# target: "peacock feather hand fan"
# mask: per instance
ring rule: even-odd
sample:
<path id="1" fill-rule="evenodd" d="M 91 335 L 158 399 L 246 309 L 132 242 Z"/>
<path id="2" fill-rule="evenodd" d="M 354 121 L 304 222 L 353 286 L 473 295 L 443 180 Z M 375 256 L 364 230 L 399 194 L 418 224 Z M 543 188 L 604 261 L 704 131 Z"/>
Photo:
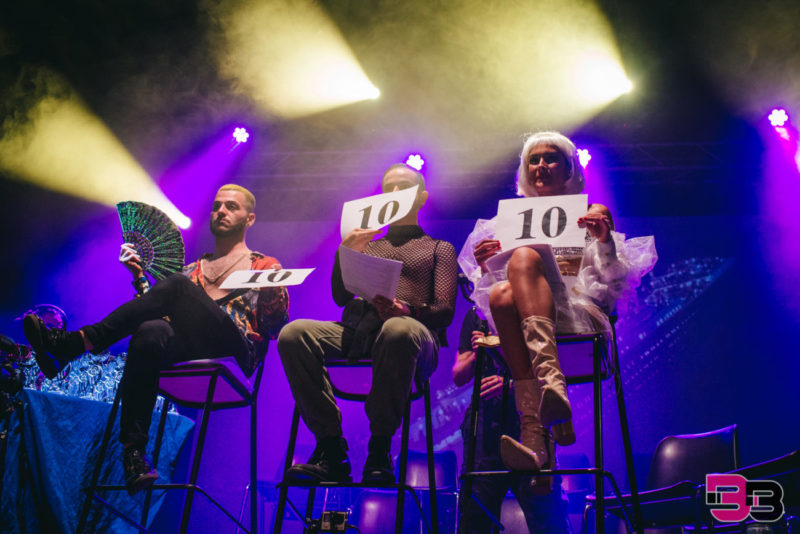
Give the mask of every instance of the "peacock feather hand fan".
<path id="1" fill-rule="evenodd" d="M 140 258 L 143 269 L 150 274 L 157 280 L 161 280 L 171 274 L 180 270 L 185 264 L 185 252 L 184 245 L 180 231 L 170 218 L 158 209 L 150 205 L 133 201 L 126 201 L 116 204 L 122 228 L 124 242 L 133 244 Z"/>

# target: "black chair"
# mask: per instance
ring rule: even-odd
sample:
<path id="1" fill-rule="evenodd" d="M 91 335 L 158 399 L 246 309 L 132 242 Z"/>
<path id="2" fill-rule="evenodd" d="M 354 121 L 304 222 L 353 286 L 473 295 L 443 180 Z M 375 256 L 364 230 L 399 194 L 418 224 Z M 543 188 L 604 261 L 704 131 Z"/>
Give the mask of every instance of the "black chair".
<path id="1" fill-rule="evenodd" d="M 395 513 L 396 495 L 394 491 L 372 489 L 360 492 L 354 510 L 354 516 L 360 532 L 364 534 L 387 534 L 394 531 L 394 525 L 390 526 L 389 518 Z M 442 524 L 455 524 L 457 511 L 458 480 L 456 455 L 453 450 L 434 452 L 435 487 L 439 509 L 437 516 Z M 428 464 L 428 453 L 409 450 L 408 457 L 406 483 L 422 494 L 430 491 Z M 424 516 L 419 516 L 415 509 L 408 507 L 403 516 L 404 531 L 420 532 L 420 522 Z M 399 469 L 396 475 L 399 479 Z"/>
<path id="2" fill-rule="evenodd" d="M 430 486 L 430 525 L 423 516 L 423 523 L 429 533 L 438 534 L 438 526 L 436 492 L 436 481 L 434 459 L 430 383 L 428 377 L 421 380 L 415 377 L 414 383 L 415 389 L 411 394 L 405 409 L 401 430 L 401 449 L 397 464 L 398 479 L 396 483 L 379 485 L 350 482 L 341 482 L 305 483 L 287 481 L 285 477 L 279 485 L 279 497 L 275 515 L 273 533 L 278 534 L 281 530 L 286 504 L 288 503 L 298 517 L 305 522 L 307 527 L 311 527 L 316 488 L 390 488 L 396 490 L 395 527 L 395 534 L 401 534 L 403 530 L 403 520 L 405 505 L 405 492 L 410 492 L 422 516 L 422 507 L 415 489 L 408 482 L 407 476 L 410 408 L 412 400 L 423 398 L 424 402 L 426 433 L 426 448 L 429 480 L 433 481 Z M 371 368 L 372 360 L 360 360 L 353 362 L 345 360 L 332 360 L 325 363 L 330 375 L 334 394 L 339 399 L 364 402 L 368 395 L 362 391 L 348 391 L 339 389 L 331 369 L 347 369 L 348 374 L 358 368 Z M 290 431 L 290 435 L 284 465 L 284 474 L 292 465 L 300 418 L 300 411 L 295 404 Z M 308 495 L 305 514 L 301 515 L 288 496 L 290 486 L 308 489 Z M 361 387 L 369 387 L 371 379 L 364 378 L 361 382 Z"/>
<path id="3" fill-rule="evenodd" d="M 604 478 L 609 480 L 616 495 L 621 495 L 614 477 L 604 468 L 603 435 L 602 381 L 613 376 L 626 464 L 627 474 L 632 496 L 630 500 L 634 518 L 633 523 L 639 528 L 638 493 L 629 431 L 621 380 L 614 324 L 616 317 L 611 317 L 610 339 L 602 332 L 594 333 L 561 335 L 557 336 L 559 360 L 568 385 L 587 383 L 593 383 L 594 441 L 594 466 L 582 468 L 560 468 L 535 472 L 527 472 L 523 474 L 582 475 L 594 475 L 596 493 L 604 495 Z M 466 464 L 466 472 L 462 477 L 466 495 L 471 495 L 471 479 L 476 476 L 502 476 L 510 471 L 476 472 L 472 470 L 474 465 L 474 441 L 477 433 L 480 380 L 476 379 L 473 384 L 470 433 Z M 605 501 L 601 500 L 597 505 L 596 531 L 601 534 L 605 531 L 602 520 Z M 476 354 L 476 374 L 482 369 L 484 359 L 492 349 L 479 348 Z M 493 356 L 504 364 L 502 357 L 494 352 Z M 634 528 L 625 514 L 630 530 Z M 499 527 L 500 523 L 496 518 L 492 518 Z M 625 508 L 621 508 L 623 514 L 627 513 Z"/>
<path id="4" fill-rule="evenodd" d="M 668 436 L 661 440 L 656 448 L 650 468 L 647 484 L 649 488 L 665 487 L 684 480 L 704 484 L 706 473 L 722 473 L 737 469 L 739 465 L 739 458 L 737 424 L 703 433 Z"/>
<path id="5" fill-rule="evenodd" d="M 661 440 L 657 446 L 651 463 L 647 483 L 647 490 L 638 494 L 643 528 L 681 528 L 687 525 L 699 525 L 707 522 L 698 501 L 698 495 L 708 473 L 725 473 L 739 468 L 739 457 L 737 427 L 735 424 L 705 433 L 668 436 Z M 622 518 L 621 509 L 618 503 L 609 497 L 604 497 L 605 508 L 610 513 Z M 595 495 L 588 495 L 585 518 L 594 510 L 598 501 Z M 624 495 L 623 502 L 628 506 L 631 502 L 631 495 Z"/>
<path id="6" fill-rule="evenodd" d="M 157 464 L 170 401 L 181 406 L 203 409 L 199 432 L 192 455 L 190 477 L 188 483 L 154 484 L 147 492 L 139 523 L 115 509 L 98 494 L 104 491 L 127 491 L 126 485 L 97 484 L 121 400 L 121 393 L 119 387 L 107 422 L 97 462 L 87 492 L 81 514 L 77 532 L 83 532 L 87 525 L 92 499 L 96 500 L 139 530 L 144 532 L 153 490 L 186 490 L 180 528 L 182 534 L 187 532 L 194 492 L 200 492 L 240 528 L 247 532 L 255 534 L 257 530 L 257 502 L 255 492 L 251 494 L 251 514 L 249 530 L 228 511 L 197 484 L 201 457 L 211 411 L 250 406 L 250 470 L 251 486 L 255 488 L 257 443 L 256 420 L 256 400 L 263 370 L 263 362 L 259 363 L 256 372 L 249 378 L 245 376 L 233 357 L 209 360 L 196 360 L 179 363 L 160 373 L 159 392 L 166 399 L 161 412 L 152 460 Z"/>

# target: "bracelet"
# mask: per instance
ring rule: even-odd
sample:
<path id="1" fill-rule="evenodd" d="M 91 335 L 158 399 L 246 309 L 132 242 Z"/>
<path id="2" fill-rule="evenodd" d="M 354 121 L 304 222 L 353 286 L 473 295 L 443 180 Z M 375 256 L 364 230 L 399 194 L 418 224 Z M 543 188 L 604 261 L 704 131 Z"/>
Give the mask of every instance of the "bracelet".
<path id="1" fill-rule="evenodd" d="M 138 293 L 148 282 L 147 278 L 145 276 L 141 276 L 141 277 L 135 279 L 131 282 L 134 288 L 135 289 L 136 289 Z"/>

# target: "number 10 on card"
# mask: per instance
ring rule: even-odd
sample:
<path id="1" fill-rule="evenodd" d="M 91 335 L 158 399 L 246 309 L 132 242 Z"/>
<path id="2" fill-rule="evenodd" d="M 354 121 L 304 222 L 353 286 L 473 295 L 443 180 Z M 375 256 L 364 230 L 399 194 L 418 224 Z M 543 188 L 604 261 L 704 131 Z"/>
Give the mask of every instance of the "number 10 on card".
<path id="1" fill-rule="evenodd" d="M 586 214 L 588 199 L 587 195 L 565 195 L 563 196 L 535 197 L 501 200 L 498 205 L 496 237 L 500 242 L 502 250 L 510 250 L 523 245 L 545 243 L 560 247 L 583 247 L 585 243 L 585 230 L 578 227 L 576 220 Z"/>

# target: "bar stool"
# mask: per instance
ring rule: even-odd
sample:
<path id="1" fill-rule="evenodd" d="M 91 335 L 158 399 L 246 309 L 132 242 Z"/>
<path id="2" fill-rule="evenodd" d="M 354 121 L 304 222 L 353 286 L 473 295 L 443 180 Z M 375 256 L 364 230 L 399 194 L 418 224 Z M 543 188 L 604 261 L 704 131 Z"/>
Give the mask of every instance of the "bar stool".
<path id="1" fill-rule="evenodd" d="M 613 376 L 628 478 L 631 491 L 631 500 L 634 518 L 633 523 L 639 533 L 643 533 L 640 518 L 639 503 L 631 443 L 620 373 L 616 338 L 614 326 L 616 317 L 610 316 L 611 327 L 610 338 L 601 332 L 579 334 L 557 335 L 559 360 L 568 385 L 593 383 L 594 443 L 594 466 L 585 468 L 553 469 L 534 472 L 519 472 L 526 475 L 547 474 L 560 475 L 592 474 L 595 478 L 595 490 L 597 495 L 603 495 L 603 479 L 607 478 L 621 504 L 621 494 L 614 478 L 604 467 L 602 399 L 602 381 Z M 465 489 L 464 495 L 469 495 L 473 498 L 471 490 L 472 478 L 479 476 L 502 476 L 511 471 L 493 471 L 473 472 L 480 394 L 480 374 L 487 351 L 497 349 L 499 341 L 491 347 L 479 348 L 476 353 L 476 378 L 473 383 L 470 431 L 465 473 L 462 477 Z M 596 533 L 603 534 L 603 499 L 597 502 Z M 629 529 L 634 529 L 623 506 L 622 511 Z M 499 526 L 498 518 L 490 518 Z M 508 388 L 508 381 L 504 381 L 504 388 Z M 502 362 L 502 357 L 495 354 L 496 358 Z"/>
<path id="2" fill-rule="evenodd" d="M 165 399 L 159 422 L 153 455 L 153 464 L 157 464 L 170 402 L 186 407 L 203 409 L 199 432 L 192 455 L 190 478 L 187 483 L 165 484 L 155 484 L 147 491 L 141 517 L 138 523 L 121 512 L 100 497 L 99 492 L 108 491 L 127 491 L 127 486 L 98 484 L 100 474 L 121 400 L 121 388 L 118 388 L 106 426 L 99 454 L 82 509 L 77 532 L 84 532 L 87 525 L 92 500 L 96 500 L 140 531 L 147 532 L 145 528 L 153 490 L 169 490 L 182 489 L 187 491 L 182 512 L 180 530 L 182 534 L 187 532 L 194 491 L 200 492 L 242 530 L 255 534 L 257 530 L 257 499 L 256 492 L 251 493 L 251 514 L 249 530 L 228 511 L 197 484 L 201 457 L 211 411 L 250 406 L 250 472 L 251 486 L 255 488 L 257 443 L 256 420 L 256 401 L 263 370 L 263 361 L 259 362 L 255 374 L 250 378 L 246 377 L 234 358 L 195 360 L 178 363 L 160 373 L 159 392 Z"/>
<path id="3" fill-rule="evenodd" d="M 427 531 L 438 534 L 438 528 L 432 422 L 430 384 L 428 378 L 420 380 L 415 377 L 414 382 L 415 388 L 410 395 L 403 415 L 401 431 L 401 449 L 398 461 L 398 479 L 396 483 L 375 485 L 367 483 L 341 482 L 306 483 L 286 481 L 285 474 L 292 465 L 300 418 L 299 409 L 295 403 L 290 431 L 290 435 L 284 465 L 284 477 L 279 486 L 279 497 L 275 515 L 273 534 L 280 534 L 286 504 L 288 503 L 298 517 L 305 521 L 306 526 L 310 527 L 316 488 L 372 488 L 395 489 L 397 493 L 395 524 L 395 534 L 401 534 L 403 526 L 403 515 L 406 491 L 410 492 L 423 517 L 422 507 L 415 489 L 408 484 L 407 477 L 410 407 L 413 400 L 424 398 L 427 462 L 430 487 L 431 526 L 422 518 Z M 289 487 L 300 487 L 309 490 L 305 516 L 301 516 L 297 509 L 288 498 Z M 332 378 L 332 388 L 335 396 L 340 399 L 365 402 L 368 393 L 341 390 Z M 365 359 L 352 362 L 345 360 L 326 361 L 325 365 L 329 368 L 371 367 L 373 361 Z"/>

